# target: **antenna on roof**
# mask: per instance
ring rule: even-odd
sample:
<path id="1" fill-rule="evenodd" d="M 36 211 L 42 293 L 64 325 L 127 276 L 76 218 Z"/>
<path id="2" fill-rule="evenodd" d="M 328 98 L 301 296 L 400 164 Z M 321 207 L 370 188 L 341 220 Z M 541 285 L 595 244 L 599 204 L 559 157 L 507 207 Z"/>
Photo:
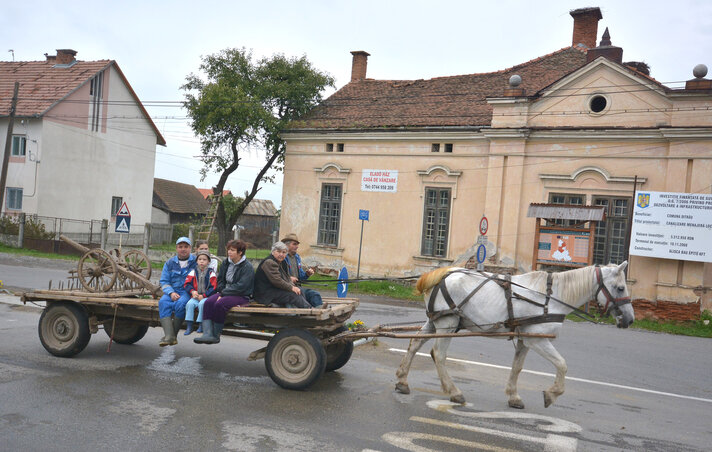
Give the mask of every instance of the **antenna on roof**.
<path id="1" fill-rule="evenodd" d="M 9 49 L 8 52 L 12 53 L 12 59 L 13 63 L 15 61 L 14 58 L 14 49 Z"/>

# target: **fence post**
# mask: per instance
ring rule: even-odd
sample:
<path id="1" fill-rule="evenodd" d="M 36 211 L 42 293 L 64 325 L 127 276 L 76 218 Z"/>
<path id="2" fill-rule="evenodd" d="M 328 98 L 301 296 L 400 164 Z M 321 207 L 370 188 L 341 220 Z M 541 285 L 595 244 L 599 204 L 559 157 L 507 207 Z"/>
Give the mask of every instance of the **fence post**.
<path id="1" fill-rule="evenodd" d="M 272 234 L 272 243 L 276 243 L 278 239 L 277 238 L 278 236 L 277 231 L 273 231 Z"/>
<path id="2" fill-rule="evenodd" d="M 145 223 L 143 242 L 143 251 L 147 256 L 151 239 L 151 223 Z"/>
<path id="3" fill-rule="evenodd" d="M 18 242 L 18 248 L 23 248 L 24 242 L 24 234 L 26 219 L 26 215 L 24 212 L 20 214 L 19 221 Z"/>
<path id="4" fill-rule="evenodd" d="M 195 226 L 190 226 L 189 229 L 189 237 L 188 237 L 192 245 L 194 242 L 194 236 Z"/>
<path id="5" fill-rule="evenodd" d="M 105 250 L 106 248 L 107 243 L 108 227 L 108 221 L 107 219 L 103 219 L 101 224 L 100 247 Z"/>

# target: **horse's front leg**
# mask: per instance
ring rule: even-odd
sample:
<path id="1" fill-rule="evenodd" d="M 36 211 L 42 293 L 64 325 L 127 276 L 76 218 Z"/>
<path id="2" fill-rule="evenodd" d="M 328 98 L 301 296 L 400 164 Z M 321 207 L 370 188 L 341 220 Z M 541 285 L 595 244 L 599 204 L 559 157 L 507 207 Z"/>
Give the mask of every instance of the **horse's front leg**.
<path id="1" fill-rule="evenodd" d="M 409 386 L 407 381 L 407 377 L 413 360 L 416 354 L 428 339 L 411 338 L 408 349 L 399 366 L 396 372 L 396 376 L 398 380 L 395 387 L 396 391 L 405 394 L 409 394 L 410 392 Z M 423 326 L 420 331 L 420 333 L 432 333 L 434 330 L 432 322 L 429 319 Z"/>
<path id="2" fill-rule="evenodd" d="M 521 398 L 518 393 L 517 386 L 518 377 L 522 369 L 529 348 L 525 345 L 523 340 L 519 339 L 516 345 L 514 358 L 505 392 L 508 397 L 508 406 L 519 409 L 523 409 L 524 405 Z"/>
<path id="3" fill-rule="evenodd" d="M 456 403 L 465 404 L 465 399 L 462 393 L 454 384 L 445 367 L 447 355 L 447 350 L 452 338 L 446 337 L 444 338 L 437 338 L 431 351 L 431 356 L 434 360 L 439 377 L 441 381 L 441 386 L 445 393 L 449 395 L 450 401 Z M 454 330 L 446 330 L 445 332 L 453 332 Z"/>
<path id="4" fill-rule="evenodd" d="M 530 347 L 553 364 L 557 370 L 554 384 L 543 393 L 544 397 L 545 407 L 549 407 L 565 390 L 565 376 L 567 372 L 567 365 L 564 359 L 554 347 L 548 339 L 543 340 L 530 343 Z"/>

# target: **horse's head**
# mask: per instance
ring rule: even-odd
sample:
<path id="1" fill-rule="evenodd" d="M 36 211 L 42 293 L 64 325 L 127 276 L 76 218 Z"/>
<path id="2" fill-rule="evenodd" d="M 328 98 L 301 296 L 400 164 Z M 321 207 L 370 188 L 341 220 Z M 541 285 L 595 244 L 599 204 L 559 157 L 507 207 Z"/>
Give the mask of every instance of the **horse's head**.
<path id="1" fill-rule="evenodd" d="M 596 291 L 596 300 L 601 308 L 604 315 L 613 314 L 616 320 L 617 327 L 622 328 L 626 328 L 635 321 L 635 316 L 626 282 L 625 270 L 628 263 L 625 261 L 619 265 L 610 265 L 603 267 L 596 266 L 595 270 L 596 276 L 596 282 L 598 287 Z"/>

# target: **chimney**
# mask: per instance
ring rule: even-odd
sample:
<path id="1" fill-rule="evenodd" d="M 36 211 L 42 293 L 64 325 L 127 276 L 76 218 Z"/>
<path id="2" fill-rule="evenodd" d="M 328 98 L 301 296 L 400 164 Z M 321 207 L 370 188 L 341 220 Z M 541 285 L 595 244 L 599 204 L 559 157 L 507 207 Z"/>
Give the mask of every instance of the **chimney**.
<path id="1" fill-rule="evenodd" d="M 622 59 L 623 49 L 612 45 L 608 28 L 606 28 L 598 47 L 593 48 L 588 50 L 586 59 L 588 63 L 602 56 L 607 58 L 612 61 L 622 64 Z"/>
<path id="2" fill-rule="evenodd" d="M 367 70 L 367 59 L 370 54 L 364 51 L 354 51 L 350 52 L 353 56 L 352 63 L 352 67 L 351 82 L 365 79 Z"/>
<path id="3" fill-rule="evenodd" d="M 582 8 L 570 11 L 570 15 L 574 18 L 574 23 L 572 41 L 572 46 L 575 47 L 582 44 L 589 49 L 594 48 L 596 44 L 598 21 L 602 19 L 602 14 L 600 8 L 596 7 L 591 7 L 587 8 Z"/>
<path id="4" fill-rule="evenodd" d="M 56 55 L 50 55 L 47 53 L 43 54 L 46 58 L 46 62 L 53 64 L 57 63 L 56 62 Z"/>
<path id="5" fill-rule="evenodd" d="M 72 64 L 75 60 L 75 56 L 77 51 L 70 49 L 57 49 L 56 64 L 61 65 L 67 65 Z"/>

